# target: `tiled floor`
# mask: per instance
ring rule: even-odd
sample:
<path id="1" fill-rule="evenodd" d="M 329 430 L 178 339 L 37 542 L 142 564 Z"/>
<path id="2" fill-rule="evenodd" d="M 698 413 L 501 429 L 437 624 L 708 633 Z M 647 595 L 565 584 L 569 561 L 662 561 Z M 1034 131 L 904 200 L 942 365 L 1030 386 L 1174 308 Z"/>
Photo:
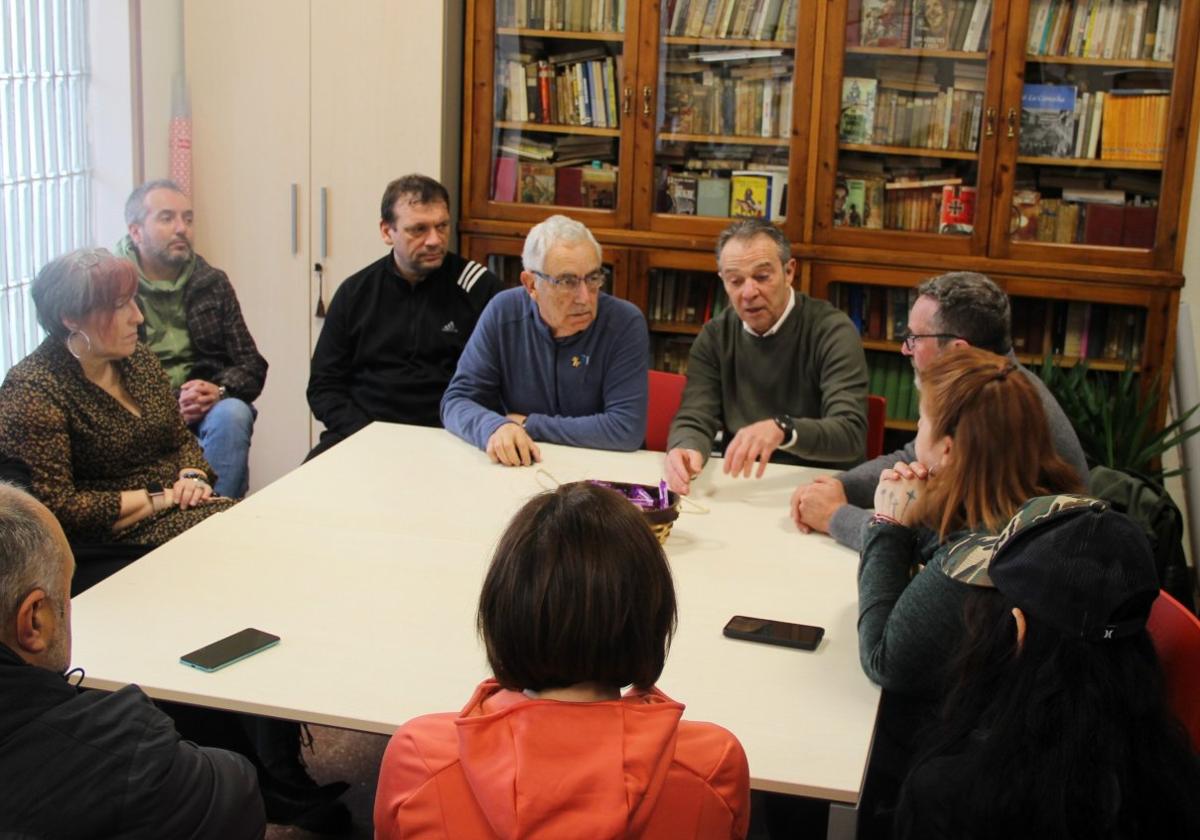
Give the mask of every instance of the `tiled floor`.
<path id="1" fill-rule="evenodd" d="M 373 838 L 372 813 L 379 766 L 388 740 L 386 736 L 323 727 L 313 726 L 309 728 L 313 737 L 313 751 L 304 750 L 304 760 L 308 764 L 310 774 L 320 783 L 342 780 L 351 783 L 351 788 L 341 797 L 351 811 L 354 823 L 352 833 L 344 836 L 355 838 Z M 305 840 L 322 836 L 291 826 L 268 825 L 267 840 Z"/>

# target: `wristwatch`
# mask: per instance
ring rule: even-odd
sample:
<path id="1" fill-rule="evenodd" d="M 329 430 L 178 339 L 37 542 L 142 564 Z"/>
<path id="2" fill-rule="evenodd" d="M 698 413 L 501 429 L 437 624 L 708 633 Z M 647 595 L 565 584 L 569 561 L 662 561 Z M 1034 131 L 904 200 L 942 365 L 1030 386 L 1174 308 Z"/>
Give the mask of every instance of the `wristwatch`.
<path id="1" fill-rule="evenodd" d="M 157 481 L 149 481 L 146 488 L 154 513 L 158 511 L 160 507 L 160 502 L 165 502 L 165 490 L 163 484 Z"/>
<path id="2" fill-rule="evenodd" d="M 796 443 L 797 431 L 791 417 L 785 414 L 781 414 L 772 418 L 773 421 L 784 435 L 784 440 L 781 446 L 788 447 Z"/>
<path id="3" fill-rule="evenodd" d="M 224 399 L 226 396 L 226 386 L 222 385 L 218 385 L 218 400 Z"/>

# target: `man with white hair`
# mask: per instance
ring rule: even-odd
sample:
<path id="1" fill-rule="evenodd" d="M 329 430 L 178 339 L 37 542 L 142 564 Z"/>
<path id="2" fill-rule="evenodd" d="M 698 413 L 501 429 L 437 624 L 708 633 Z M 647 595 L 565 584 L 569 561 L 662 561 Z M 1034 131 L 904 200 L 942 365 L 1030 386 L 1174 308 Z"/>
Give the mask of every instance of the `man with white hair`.
<path id="1" fill-rule="evenodd" d="M 265 830 L 264 808 L 253 766 L 244 757 L 225 750 L 204 748 L 181 739 L 171 720 L 135 685 L 113 692 L 80 692 L 63 677 L 71 659 L 70 585 L 75 563 L 62 529 L 48 510 L 30 495 L 0 481 L 0 780 L 0 837 L 137 837 L 262 838 Z"/>
<path id="2" fill-rule="evenodd" d="M 528 465 L 542 458 L 536 441 L 612 450 L 636 450 L 644 439 L 648 389 L 648 333 L 644 316 L 635 305 L 601 292 L 607 276 L 602 268 L 600 246 L 583 223 L 555 214 L 530 230 L 523 249 L 522 287 L 501 292 L 488 304 L 466 347 L 440 406 L 445 428 L 486 452 L 493 461 L 509 466 Z"/>

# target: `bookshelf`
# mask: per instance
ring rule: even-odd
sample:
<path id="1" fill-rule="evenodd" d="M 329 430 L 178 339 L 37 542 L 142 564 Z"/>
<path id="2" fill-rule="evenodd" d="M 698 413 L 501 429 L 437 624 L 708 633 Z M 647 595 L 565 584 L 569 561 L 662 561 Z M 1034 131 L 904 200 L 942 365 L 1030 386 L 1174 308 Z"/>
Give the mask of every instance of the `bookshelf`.
<path id="1" fill-rule="evenodd" d="M 613 291 L 637 303 L 648 316 L 654 366 L 676 370 L 705 318 L 721 305 L 712 249 L 717 235 L 737 213 L 760 213 L 781 226 L 793 243 L 799 289 L 849 307 L 849 288 L 862 297 L 906 293 L 924 278 L 947 270 L 981 270 L 1013 296 L 1018 359 L 1036 367 L 1048 353 L 1067 366 L 1086 358 L 1092 370 L 1153 372 L 1171 365 L 1198 118 L 1193 112 L 1200 5 L 1171 0 L 681 0 L 474 0 L 468 4 L 462 234 L 463 251 L 476 259 L 517 254 L 527 227 L 552 212 L 565 212 L 590 225 L 614 269 Z M 582 61 L 611 65 L 612 120 L 603 126 L 542 118 L 539 61 L 556 69 Z M 893 337 L 870 330 L 868 310 L 863 346 L 886 380 L 900 349 Z M 543 205 L 521 200 L 522 166 L 541 165 Z M 897 392 L 887 426 L 911 431 L 910 402 Z M 520 81 L 525 82 L 527 115 L 512 119 Z M 498 160 L 506 178 L 518 185 L 496 192 Z M 583 177 L 603 182 L 601 201 L 583 183 Z"/>

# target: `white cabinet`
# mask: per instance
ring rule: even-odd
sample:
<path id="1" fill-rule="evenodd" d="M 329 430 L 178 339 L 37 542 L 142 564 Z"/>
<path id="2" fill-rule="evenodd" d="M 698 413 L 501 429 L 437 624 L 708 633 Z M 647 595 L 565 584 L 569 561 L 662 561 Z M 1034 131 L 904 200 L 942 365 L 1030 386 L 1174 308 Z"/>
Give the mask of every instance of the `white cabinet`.
<path id="1" fill-rule="evenodd" d="M 439 177 L 456 194 L 461 83 L 461 11 L 453 0 L 397 3 L 385 0 L 187 0 L 184 15 L 187 69 L 193 115 L 193 181 L 197 251 L 229 274 L 254 337 L 270 364 L 251 451 L 251 486 L 258 489 L 296 466 L 316 439 L 305 397 L 310 355 L 322 325 L 315 315 L 318 290 L 316 263 L 323 265 L 325 302 L 343 279 L 387 252 L 379 234 L 380 198 L 387 181 L 410 171 Z"/>

